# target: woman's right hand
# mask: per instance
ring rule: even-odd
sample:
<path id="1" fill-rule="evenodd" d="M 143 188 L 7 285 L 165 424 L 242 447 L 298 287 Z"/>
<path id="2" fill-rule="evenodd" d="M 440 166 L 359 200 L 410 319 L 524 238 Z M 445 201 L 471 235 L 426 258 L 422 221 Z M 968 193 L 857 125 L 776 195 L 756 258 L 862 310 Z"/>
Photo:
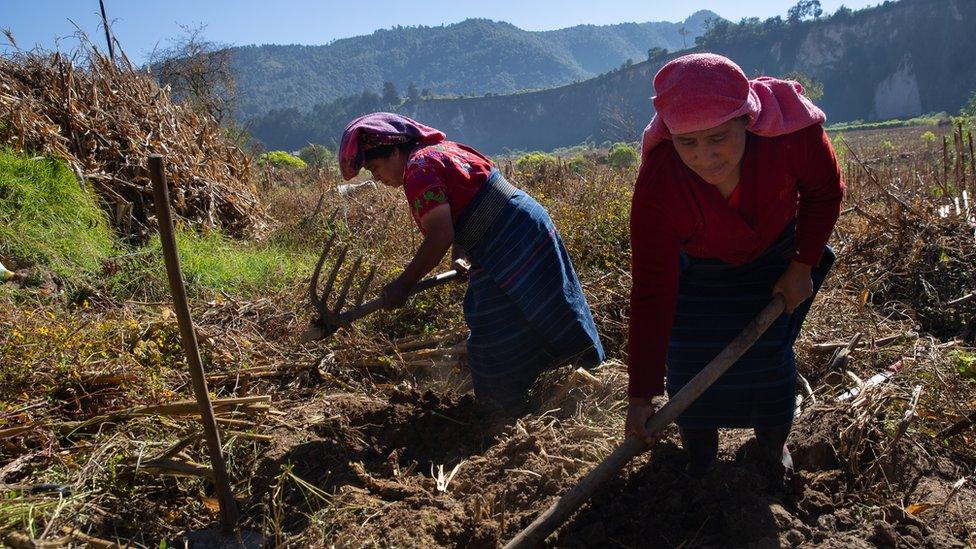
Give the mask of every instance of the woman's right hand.
<path id="1" fill-rule="evenodd" d="M 660 434 L 652 436 L 646 431 L 646 423 L 660 408 L 660 403 L 654 401 L 659 399 L 642 398 L 630 397 L 629 400 L 625 422 L 625 437 L 633 435 L 644 441 L 648 445 L 652 445 L 660 438 Z"/>
<path id="2" fill-rule="evenodd" d="M 403 282 L 400 277 L 398 277 L 385 286 L 381 292 L 383 308 L 387 310 L 394 310 L 403 306 L 408 301 L 410 287 L 406 286 Z"/>

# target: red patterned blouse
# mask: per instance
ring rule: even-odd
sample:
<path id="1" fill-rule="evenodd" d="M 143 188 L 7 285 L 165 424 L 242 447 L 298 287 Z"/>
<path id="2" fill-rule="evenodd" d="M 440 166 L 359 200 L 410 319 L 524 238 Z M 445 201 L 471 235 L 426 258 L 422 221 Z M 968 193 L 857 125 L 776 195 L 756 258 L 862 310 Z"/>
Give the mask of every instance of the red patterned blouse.
<path id="1" fill-rule="evenodd" d="M 456 142 L 444 141 L 436 144 L 419 148 L 412 153 L 405 169 L 403 188 L 415 221 L 422 232 L 421 219 L 432 209 L 442 204 L 449 204 L 455 222 L 488 178 L 493 168 L 493 162 L 472 148 Z"/>

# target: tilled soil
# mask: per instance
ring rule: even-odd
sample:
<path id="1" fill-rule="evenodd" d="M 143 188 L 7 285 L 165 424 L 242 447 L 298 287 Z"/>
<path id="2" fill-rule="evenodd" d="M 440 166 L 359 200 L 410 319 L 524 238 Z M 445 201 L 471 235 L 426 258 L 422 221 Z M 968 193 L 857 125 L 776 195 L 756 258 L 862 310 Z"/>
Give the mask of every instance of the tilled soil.
<path id="1" fill-rule="evenodd" d="M 582 398 L 505 423 L 489 421 L 471 396 L 412 391 L 394 391 L 385 401 L 341 393 L 298 405 L 287 416 L 302 426 L 267 452 L 254 484 L 253 508 L 269 505 L 280 510 L 275 542 L 281 545 L 334 544 L 338 546 L 453 547 L 494 547 L 504 544 L 589 471 L 620 439 L 607 439 L 607 422 L 623 423 L 619 415 L 598 413 Z M 966 547 L 976 495 L 968 485 L 945 502 L 953 483 L 969 472 L 905 439 L 885 457 L 869 453 L 870 443 L 848 449 L 840 433 L 852 423 L 845 407 L 815 409 L 799 418 L 790 440 L 797 472 L 784 478 L 781 471 L 753 459 L 751 431 L 723 430 L 720 459 L 701 480 L 685 476 L 686 458 L 673 432 L 614 479 L 547 542 L 559 547 Z M 906 506 L 919 502 L 938 503 L 924 512 L 907 513 Z"/>

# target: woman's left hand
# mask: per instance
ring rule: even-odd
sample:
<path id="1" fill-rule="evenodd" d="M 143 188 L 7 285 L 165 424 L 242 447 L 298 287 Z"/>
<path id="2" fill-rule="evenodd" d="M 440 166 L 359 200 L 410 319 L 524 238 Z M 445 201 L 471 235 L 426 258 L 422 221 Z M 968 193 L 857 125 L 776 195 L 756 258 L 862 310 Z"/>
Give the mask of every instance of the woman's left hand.
<path id="1" fill-rule="evenodd" d="M 798 305 L 802 303 L 813 295 L 813 284 L 811 276 L 811 266 L 794 261 L 793 260 L 786 270 L 773 287 L 772 294 L 775 295 L 779 294 L 783 296 L 785 304 L 785 312 L 792 313 Z"/>
<path id="2" fill-rule="evenodd" d="M 403 283 L 399 277 L 385 286 L 381 293 L 383 301 L 383 305 L 384 309 L 391 310 L 397 309 L 405 305 L 409 297 L 409 292 L 410 288 Z"/>

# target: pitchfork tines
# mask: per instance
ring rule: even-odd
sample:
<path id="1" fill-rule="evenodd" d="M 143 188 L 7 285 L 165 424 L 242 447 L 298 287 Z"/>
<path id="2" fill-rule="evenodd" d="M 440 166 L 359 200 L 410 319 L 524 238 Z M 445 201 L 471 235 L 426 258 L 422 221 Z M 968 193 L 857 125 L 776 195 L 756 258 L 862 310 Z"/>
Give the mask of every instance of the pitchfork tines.
<path id="1" fill-rule="evenodd" d="M 313 324 L 324 331 L 319 338 L 329 336 L 340 328 L 348 325 L 351 319 L 345 318 L 342 313 L 354 281 L 362 265 L 362 256 L 357 257 L 342 283 L 338 294 L 332 306 L 327 305 L 335 287 L 340 270 L 346 258 L 348 250 L 348 244 L 342 245 L 335 258 L 321 294 L 317 291 L 319 278 L 326 260 L 330 255 L 336 243 L 336 235 L 332 234 L 326 242 L 313 272 L 309 289 L 310 299 L 319 316 Z M 375 275 L 376 267 L 372 266 L 369 270 L 365 280 L 361 283 L 354 299 L 353 307 L 358 308 L 362 303 L 367 293 Z"/>
<path id="2" fill-rule="evenodd" d="M 328 303 L 331 297 L 348 251 L 348 245 L 343 245 L 336 256 L 321 294 L 318 293 L 318 283 L 323 266 L 336 244 L 336 235 L 334 232 L 326 242 L 313 272 L 309 292 L 311 302 L 318 312 L 318 317 L 302 335 L 301 340 L 305 342 L 328 337 L 343 327 L 347 327 L 354 321 L 383 308 L 384 300 L 382 296 L 362 304 L 376 273 L 376 267 L 372 267 L 359 287 L 352 307 L 345 311 L 344 307 L 355 279 L 362 265 L 362 256 L 357 257 L 341 284 L 338 294 L 330 307 Z M 407 295 L 413 295 L 458 280 L 463 280 L 467 274 L 467 269 L 455 268 L 455 269 L 425 278 L 412 286 Z M 331 225 L 337 211 L 330 218 L 327 225 Z"/>

